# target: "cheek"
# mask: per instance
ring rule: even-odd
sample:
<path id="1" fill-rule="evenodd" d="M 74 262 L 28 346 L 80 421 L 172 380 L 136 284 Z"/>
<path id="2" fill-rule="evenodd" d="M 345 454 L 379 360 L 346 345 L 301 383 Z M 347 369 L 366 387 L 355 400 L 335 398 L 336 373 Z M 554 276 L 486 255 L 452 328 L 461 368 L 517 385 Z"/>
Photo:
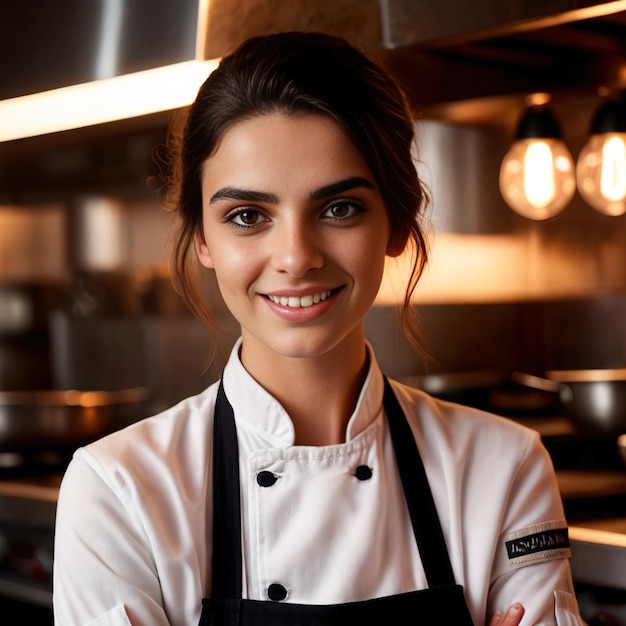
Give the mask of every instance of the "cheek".
<path id="1" fill-rule="evenodd" d="M 370 285 L 368 289 L 377 289 L 377 285 L 380 281 L 384 267 L 387 244 L 384 227 L 381 230 L 372 234 L 373 236 L 365 238 L 357 238 L 350 242 L 343 242 L 343 261 L 349 268 L 351 273 L 362 278 L 362 281 L 366 282 Z"/>
<path id="2" fill-rule="evenodd" d="M 246 288 L 254 279 L 258 273 L 258 258 L 249 247 L 238 248 L 237 246 L 225 246 L 221 245 L 217 253 L 213 254 L 213 265 L 220 288 L 223 291 L 236 292 Z"/>

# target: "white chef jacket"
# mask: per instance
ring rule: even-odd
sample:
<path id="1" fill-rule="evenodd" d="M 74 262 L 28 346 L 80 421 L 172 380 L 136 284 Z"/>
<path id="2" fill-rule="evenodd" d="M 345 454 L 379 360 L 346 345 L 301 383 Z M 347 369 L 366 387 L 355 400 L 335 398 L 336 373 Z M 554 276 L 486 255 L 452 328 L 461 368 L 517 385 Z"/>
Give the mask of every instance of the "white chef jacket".
<path id="1" fill-rule="evenodd" d="M 370 347 L 370 370 L 347 428 L 345 444 L 320 447 L 294 445 L 294 425 L 282 406 L 246 372 L 238 357 L 238 341 L 223 374 L 224 389 L 233 409 L 237 427 L 241 489 L 243 571 L 243 597 L 267 600 L 267 586 L 277 582 L 287 589 L 286 603 L 331 604 L 396 594 L 428 587 L 406 507 L 383 407 L 383 377 Z M 64 477 L 58 502 L 54 567 L 54 612 L 57 626 L 99 625 L 188 626 L 198 624 L 202 597 L 210 595 L 212 539 L 212 421 L 217 391 L 217 384 L 152 418 L 145 419 L 76 451 Z M 462 585 L 475 626 L 482 626 L 496 609 L 505 610 L 513 601 L 521 601 L 527 610 L 522 624 L 555 625 L 555 603 L 577 615 L 566 546 L 537 551 L 536 544 L 566 524 L 551 461 L 537 434 L 506 419 L 430 397 L 422 391 L 391 382 L 415 436 L 432 490 L 457 583 Z M 256 475 L 265 469 L 279 477 L 280 489 L 258 485 Z M 355 479 L 355 468 L 365 464 L 373 471 L 370 480 Z M 510 556 L 506 541 L 523 549 Z M 535 538 L 534 551 L 524 552 Z"/>

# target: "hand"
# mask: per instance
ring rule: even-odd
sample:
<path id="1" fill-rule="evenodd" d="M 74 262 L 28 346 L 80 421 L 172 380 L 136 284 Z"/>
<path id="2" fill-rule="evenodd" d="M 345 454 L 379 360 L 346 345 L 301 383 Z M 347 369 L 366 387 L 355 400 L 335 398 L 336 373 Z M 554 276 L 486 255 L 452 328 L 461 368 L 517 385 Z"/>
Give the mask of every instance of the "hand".
<path id="1" fill-rule="evenodd" d="M 506 613 L 499 611 L 494 614 L 489 623 L 489 626 L 518 626 L 520 623 L 525 611 L 523 606 L 519 603 L 515 603 L 510 606 Z"/>

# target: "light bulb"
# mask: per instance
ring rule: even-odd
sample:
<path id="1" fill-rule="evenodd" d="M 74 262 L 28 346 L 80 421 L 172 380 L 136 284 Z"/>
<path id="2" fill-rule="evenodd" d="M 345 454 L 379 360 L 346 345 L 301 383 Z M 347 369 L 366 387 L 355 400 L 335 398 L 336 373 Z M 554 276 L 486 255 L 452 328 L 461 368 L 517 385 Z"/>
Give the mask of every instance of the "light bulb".
<path id="1" fill-rule="evenodd" d="M 573 197 L 576 190 L 576 185 L 574 161 L 568 149 L 561 139 L 556 122 L 548 109 L 544 107 L 531 107 L 526 112 L 519 124 L 515 141 L 503 159 L 500 171 L 499 185 L 503 197 L 508 206 L 524 217 L 535 220 L 543 220 L 551 218 L 563 210 Z"/>
<path id="2" fill-rule="evenodd" d="M 591 136 L 579 155 L 576 168 L 578 189 L 582 197 L 592 208 L 606 215 L 617 216 L 626 213 L 626 100 L 607 101 L 598 110 L 592 123 Z"/>
<path id="3" fill-rule="evenodd" d="M 523 139 L 515 142 L 503 159 L 500 172 L 500 189 L 505 201 L 514 211 L 527 218 L 537 220 L 549 219 L 562 211 L 573 198 L 576 188 L 573 159 L 563 141 L 552 139 Z"/>

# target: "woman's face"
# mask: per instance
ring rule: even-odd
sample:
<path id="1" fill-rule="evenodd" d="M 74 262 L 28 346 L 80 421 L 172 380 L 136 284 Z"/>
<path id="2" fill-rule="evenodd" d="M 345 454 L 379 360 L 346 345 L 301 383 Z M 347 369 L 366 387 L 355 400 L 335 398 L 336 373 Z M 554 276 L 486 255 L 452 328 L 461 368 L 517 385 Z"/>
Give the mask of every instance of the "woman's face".
<path id="1" fill-rule="evenodd" d="M 268 351 L 290 357 L 317 357 L 345 346 L 362 345 L 362 320 L 377 294 L 390 235 L 386 210 L 371 173 L 360 154 L 337 123 L 321 115 L 288 116 L 274 112 L 237 123 L 224 134 L 215 153 L 205 162 L 202 175 L 203 231 L 196 236 L 196 250 L 203 266 L 214 269 L 225 302 L 242 327 L 243 351 L 269 357 Z"/>

